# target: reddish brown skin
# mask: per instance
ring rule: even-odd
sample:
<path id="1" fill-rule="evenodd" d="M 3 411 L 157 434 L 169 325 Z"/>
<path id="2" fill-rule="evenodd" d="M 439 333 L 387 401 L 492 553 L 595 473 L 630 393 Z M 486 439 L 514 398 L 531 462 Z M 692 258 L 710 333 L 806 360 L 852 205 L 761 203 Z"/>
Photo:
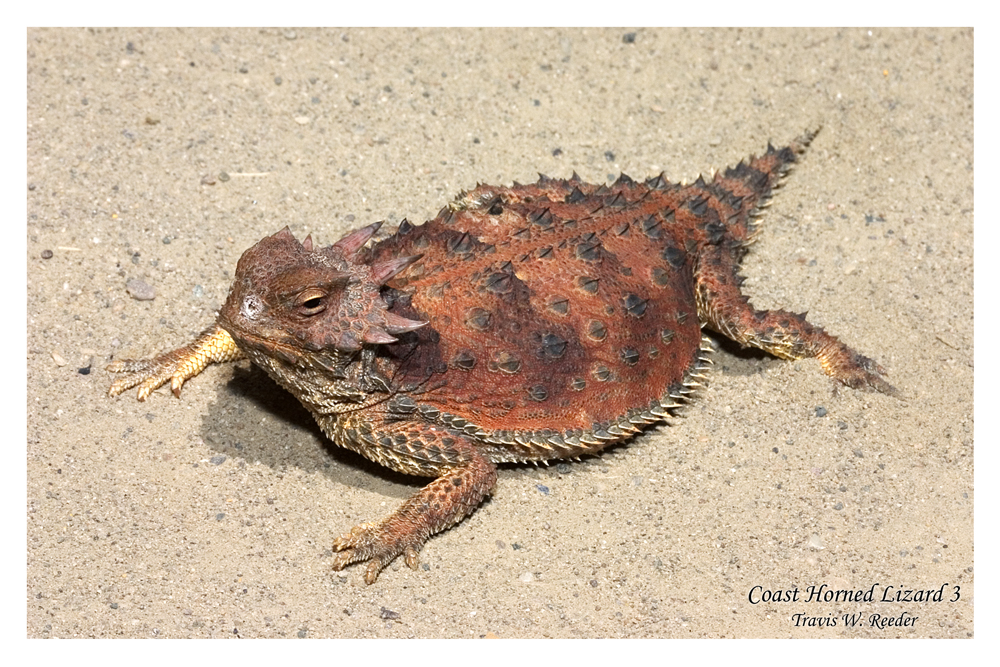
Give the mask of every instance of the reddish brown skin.
<path id="1" fill-rule="evenodd" d="M 404 221 L 395 233 L 367 248 L 377 224 L 357 231 L 331 246 L 314 250 L 311 238 L 300 244 L 287 229 L 258 243 L 241 257 L 231 292 L 215 326 L 190 345 L 145 362 L 118 361 L 109 369 L 130 374 L 113 384 L 111 394 L 140 384 L 140 399 L 169 379 L 176 394 L 185 380 L 212 362 L 248 357 L 301 400 L 333 441 L 395 470 L 436 479 L 383 520 L 358 526 L 336 540 L 334 568 L 369 560 L 365 581 L 374 582 L 382 568 L 402 553 L 413 568 L 424 540 L 468 515 L 494 487 L 498 462 L 543 461 L 595 453 L 668 417 L 697 388 L 707 361 L 702 326 L 784 358 L 818 357 L 826 373 L 849 386 L 896 394 L 880 366 L 790 311 L 756 311 L 740 291 L 739 263 L 754 235 L 754 216 L 815 133 L 716 175 L 712 181 L 675 186 L 659 176 L 640 183 L 623 176 L 610 186 L 541 177 L 537 183 L 510 187 L 481 186 L 460 196 L 434 219 L 418 227 Z"/>

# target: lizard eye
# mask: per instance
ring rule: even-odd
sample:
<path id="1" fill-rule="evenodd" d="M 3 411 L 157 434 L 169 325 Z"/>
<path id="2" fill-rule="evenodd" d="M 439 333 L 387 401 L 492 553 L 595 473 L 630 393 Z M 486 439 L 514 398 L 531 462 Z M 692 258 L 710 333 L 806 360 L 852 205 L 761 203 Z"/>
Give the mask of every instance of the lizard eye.
<path id="1" fill-rule="evenodd" d="M 295 299 L 294 306 L 300 314 L 307 316 L 317 315 L 325 310 L 326 306 L 324 299 L 327 295 L 326 291 L 316 288 L 310 288 L 300 293 Z"/>

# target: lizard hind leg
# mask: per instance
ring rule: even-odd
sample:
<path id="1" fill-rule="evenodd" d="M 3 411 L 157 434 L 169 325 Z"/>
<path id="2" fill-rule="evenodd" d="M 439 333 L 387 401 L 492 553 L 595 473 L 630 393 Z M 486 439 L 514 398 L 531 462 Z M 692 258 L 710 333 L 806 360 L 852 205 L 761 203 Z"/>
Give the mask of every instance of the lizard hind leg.
<path id="1" fill-rule="evenodd" d="M 805 318 L 805 313 L 797 314 L 782 310 L 756 311 L 739 288 L 741 280 L 737 274 L 737 264 L 730 249 L 718 246 L 703 249 L 696 272 L 697 297 L 699 316 L 709 327 L 742 345 L 756 347 L 783 359 L 795 360 L 810 357 L 817 358 L 826 374 L 855 389 L 870 387 L 886 395 L 899 396 L 899 391 L 884 379 L 885 369 L 873 360 L 857 352 L 820 328 L 809 323 Z"/>
<path id="2" fill-rule="evenodd" d="M 433 448 L 438 452 L 445 450 L 446 464 L 433 466 L 439 470 L 437 478 L 408 499 L 394 512 L 381 520 L 359 524 L 333 542 L 334 557 L 332 569 L 341 570 L 352 563 L 368 561 L 365 577 L 366 584 L 374 583 L 382 569 L 402 553 L 410 569 L 416 569 L 419 563 L 418 552 L 429 537 L 456 524 L 473 511 L 492 490 L 497 478 L 496 465 L 469 441 L 429 425 L 421 425 L 419 437 L 404 443 L 385 434 L 378 439 L 397 450 L 393 452 L 384 451 L 371 458 L 404 472 L 418 472 L 396 457 L 406 448 L 406 458 L 419 457 Z M 406 431 L 396 430 L 398 436 Z"/>

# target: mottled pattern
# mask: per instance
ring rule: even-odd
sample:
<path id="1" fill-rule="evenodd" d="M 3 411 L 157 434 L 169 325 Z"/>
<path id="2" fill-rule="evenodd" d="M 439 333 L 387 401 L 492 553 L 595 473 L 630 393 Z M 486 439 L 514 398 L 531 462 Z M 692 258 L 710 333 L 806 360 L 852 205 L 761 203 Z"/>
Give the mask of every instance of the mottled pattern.
<path id="1" fill-rule="evenodd" d="M 383 567 L 400 554 L 414 568 L 421 545 L 431 535 L 461 520 L 490 492 L 496 480 L 496 462 L 547 461 L 594 453 L 669 417 L 700 384 L 710 348 L 700 331 L 705 325 L 745 346 L 754 346 L 786 359 L 817 357 L 828 374 L 847 385 L 895 393 L 882 368 L 791 311 L 755 311 L 740 290 L 739 264 L 754 234 L 754 218 L 786 170 L 815 135 L 809 134 L 790 145 L 688 185 L 671 184 L 661 175 L 639 183 L 624 175 L 609 186 L 542 177 L 534 185 L 482 186 L 461 195 L 426 224 L 415 226 L 404 220 L 394 234 L 368 247 L 378 224 L 359 229 L 327 248 L 314 248 L 310 237 L 299 243 L 287 229 L 261 241 L 240 258 L 231 292 L 215 326 L 190 345 L 146 362 L 117 361 L 108 369 L 129 374 L 111 385 L 112 395 L 138 384 L 140 400 L 169 379 L 175 392 L 209 363 L 247 357 L 300 399 L 332 440 L 398 472 L 436 478 L 387 518 L 358 526 L 334 542 L 336 568 L 367 560 L 366 581 L 373 582 Z"/>

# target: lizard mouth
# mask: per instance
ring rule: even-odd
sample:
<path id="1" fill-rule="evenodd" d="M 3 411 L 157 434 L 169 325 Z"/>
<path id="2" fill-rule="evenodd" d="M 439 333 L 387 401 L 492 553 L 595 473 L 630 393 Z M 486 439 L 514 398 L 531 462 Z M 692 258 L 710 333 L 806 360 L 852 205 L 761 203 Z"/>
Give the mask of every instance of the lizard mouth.
<path id="1" fill-rule="evenodd" d="M 259 328 L 255 331 L 251 331 L 239 325 L 224 314 L 220 314 L 218 321 L 219 326 L 226 330 L 241 348 L 248 348 L 268 354 L 275 354 L 283 358 L 287 356 L 298 357 L 301 351 L 300 347 L 292 343 L 288 334 L 278 331 L 266 331 L 262 333 Z"/>
<path id="2" fill-rule="evenodd" d="M 348 351 L 327 348 L 313 349 L 313 346 L 293 338 L 283 331 L 265 332 L 251 332 L 234 325 L 231 320 L 220 315 L 219 326 L 226 330 L 238 345 L 254 362 L 267 368 L 277 359 L 291 367 L 300 369 L 307 368 L 321 369 L 337 380 L 347 379 L 344 367 L 355 355 Z"/>

